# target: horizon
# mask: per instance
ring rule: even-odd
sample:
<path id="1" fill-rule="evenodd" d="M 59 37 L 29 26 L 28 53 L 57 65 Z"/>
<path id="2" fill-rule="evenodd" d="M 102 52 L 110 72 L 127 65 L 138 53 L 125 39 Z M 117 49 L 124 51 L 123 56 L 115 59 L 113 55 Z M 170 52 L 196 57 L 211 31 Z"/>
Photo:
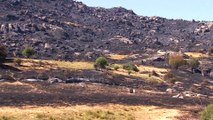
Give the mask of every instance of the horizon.
<path id="1" fill-rule="evenodd" d="M 208 14 L 213 12 L 213 10 L 211 6 L 213 3 L 213 1 L 209 0 L 201 1 L 203 0 L 184 1 L 185 0 L 172 1 L 168 0 L 160 1 L 151 0 L 147 1 L 143 0 L 135 0 L 134 2 L 117 0 L 118 1 L 110 0 L 101 0 L 103 1 L 95 0 L 76 0 L 82 2 L 88 6 L 93 7 L 113 8 L 114 7 L 123 7 L 129 10 L 133 10 L 137 15 L 142 16 L 157 16 L 169 19 L 179 19 L 188 20 L 190 21 L 194 19 L 194 20 L 199 21 L 213 21 L 213 16 L 212 16 Z"/>

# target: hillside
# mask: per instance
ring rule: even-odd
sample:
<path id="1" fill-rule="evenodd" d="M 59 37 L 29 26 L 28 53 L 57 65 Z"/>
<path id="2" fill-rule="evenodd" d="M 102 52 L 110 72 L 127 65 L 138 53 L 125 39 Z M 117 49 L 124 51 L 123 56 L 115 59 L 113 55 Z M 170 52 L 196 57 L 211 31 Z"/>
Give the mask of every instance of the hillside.
<path id="1" fill-rule="evenodd" d="M 205 51 L 207 47 L 212 45 L 213 31 L 212 22 L 187 21 L 183 20 L 173 20 L 157 17 L 138 16 L 132 11 L 120 7 L 108 9 L 89 7 L 80 2 L 76 2 L 72 0 L 64 0 L 60 1 L 50 0 L 45 1 L 41 0 L 29 1 L 31 0 L 0 0 L 0 31 L 1 43 L 8 45 L 10 55 L 16 54 L 15 55 L 20 56 L 20 51 L 26 46 L 33 46 L 37 52 L 36 58 L 63 59 L 71 60 L 76 59 L 91 59 L 103 53 L 137 53 L 146 52 L 147 48 L 158 50 L 160 49 L 190 51 L 196 50 L 197 51 L 201 50 Z"/>
<path id="2" fill-rule="evenodd" d="M 121 7 L 117 7 L 108 9 L 97 7 L 89 7 L 83 3 L 72 0 L 0 0 L 0 120 L 82 120 L 180 120 L 196 120 L 203 116 L 202 111 L 209 112 L 203 109 L 208 105 L 213 103 L 213 22 L 177 20 L 158 17 L 139 16 L 132 11 Z M 213 107 L 211 104 L 209 108 Z"/>

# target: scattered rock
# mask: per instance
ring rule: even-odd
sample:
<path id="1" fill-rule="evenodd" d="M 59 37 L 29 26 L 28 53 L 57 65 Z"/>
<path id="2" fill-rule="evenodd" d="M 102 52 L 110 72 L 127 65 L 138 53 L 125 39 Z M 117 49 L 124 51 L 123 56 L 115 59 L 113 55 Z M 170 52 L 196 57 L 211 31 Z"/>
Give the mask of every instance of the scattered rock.
<path id="1" fill-rule="evenodd" d="M 44 81 L 40 79 L 36 79 L 33 78 L 29 79 L 25 79 L 22 81 L 31 82 L 42 82 Z"/>
<path id="2" fill-rule="evenodd" d="M 169 89 L 166 89 L 166 91 L 168 94 L 172 94 L 176 92 L 176 90 L 171 88 L 167 88 Z"/>
<path id="3" fill-rule="evenodd" d="M 181 93 L 178 94 L 174 96 L 171 97 L 174 98 L 184 99 L 184 95 Z"/>
<path id="4" fill-rule="evenodd" d="M 62 83 L 64 81 L 58 78 L 50 78 L 46 81 L 51 84 L 58 83 Z"/>

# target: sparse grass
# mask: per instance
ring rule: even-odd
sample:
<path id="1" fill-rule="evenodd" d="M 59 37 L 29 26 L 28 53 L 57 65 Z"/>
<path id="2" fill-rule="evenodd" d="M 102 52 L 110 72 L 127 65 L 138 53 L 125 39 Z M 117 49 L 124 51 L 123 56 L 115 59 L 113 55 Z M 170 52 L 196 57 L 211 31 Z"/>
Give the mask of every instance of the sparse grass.
<path id="1" fill-rule="evenodd" d="M 204 53 L 196 52 L 185 52 L 187 53 L 183 53 L 185 54 L 192 57 L 197 58 L 206 58 L 210 56 Z"/>
<path id="2" fill-rule="evenodd" d="M 21 108 L 9 107 L 1 107 L 0 112 L 0 120 L 141 120 L 142 117 L 145 120 L 151 120 L 158 119 L 171 120 L 168 118 L 171 118 L 175 116 L 178 116 L 180 111 L 174 109 L 170 109 L 160 108 L 152 106 L 129 106 L 110 104 L 108 105 L 100 105 L 92 106 L 82 105 L 78 106 L 62 107 L 55 107 L 57 108 L 50 107 L 46 107 L 26 106 Z"/>
<path id="3" fill-rule="evenodd" d="M 109 54 L 109 57 L 108 58 L 115 60 L 120 60 L 128 58 L 128 55 L 114 54 Z"/>

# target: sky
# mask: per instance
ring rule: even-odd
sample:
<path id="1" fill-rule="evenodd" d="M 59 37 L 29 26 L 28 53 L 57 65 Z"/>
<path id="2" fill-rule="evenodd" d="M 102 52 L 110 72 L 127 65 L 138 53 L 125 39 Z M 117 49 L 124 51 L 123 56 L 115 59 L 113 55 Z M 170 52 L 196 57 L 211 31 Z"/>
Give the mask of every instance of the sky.
<path id="1" fill-rule="evenodd" d="M 158 16 L 167 18 L 172 19 L 178 19 L 191 20 L 193 19 L 203 21 L 213 21 L 213 0 L 78 0 L 76 1 L 81 1 L 87 5 L 89 6 L 96 7 L 103 7 L 107 8 L 118 7 L 123 7 L 127 9 L 133 10 L 136 14 L 144 16 Z"/>

